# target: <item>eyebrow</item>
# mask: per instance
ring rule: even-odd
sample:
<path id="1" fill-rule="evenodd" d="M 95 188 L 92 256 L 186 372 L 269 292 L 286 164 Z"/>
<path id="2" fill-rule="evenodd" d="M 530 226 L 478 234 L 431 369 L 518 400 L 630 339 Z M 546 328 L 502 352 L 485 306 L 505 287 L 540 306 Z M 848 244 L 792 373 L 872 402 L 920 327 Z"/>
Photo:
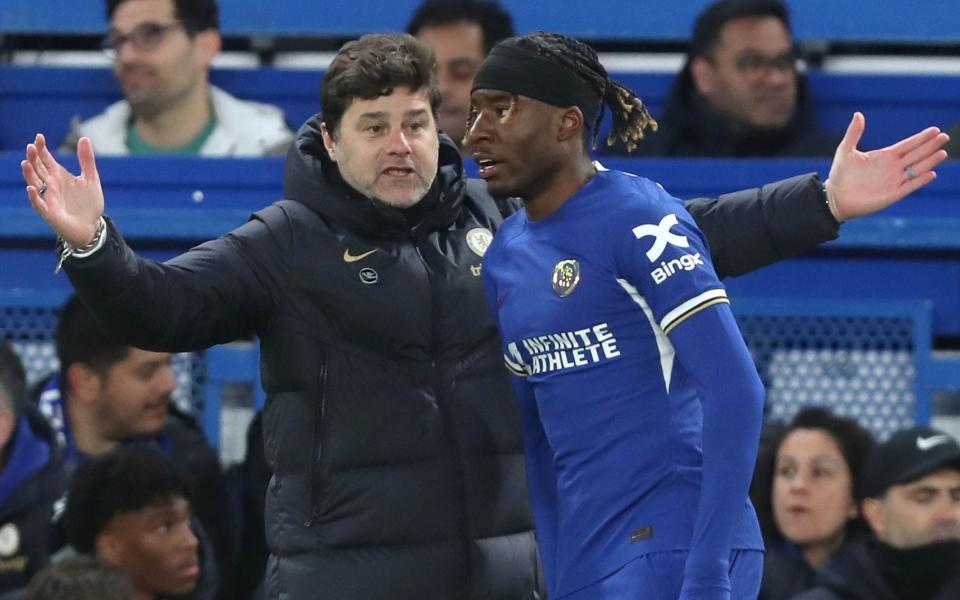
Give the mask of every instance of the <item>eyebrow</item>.
<path id="1" fill-rule="evenodd" d="M 376 120 L 384 120 L 389 119 L 390 115 L 387 111 L 373 111 L 372 112 L 362 113 L 359 117 L 359 119 Z M 427 111 L 424 107 L 419 109 L 414 109 L 403 112 L 403 119 L 410 119 L 422 116 L 427 114 Z"/>
<path id="2" fill-rule="evenodd" d="M 508 92 L 497 90 L 476 90 L 477 99 L 492 102 L 509 101 L 513 99 L 515 95 Z M 519 99 L 519 95 L 515 97 Z"/>

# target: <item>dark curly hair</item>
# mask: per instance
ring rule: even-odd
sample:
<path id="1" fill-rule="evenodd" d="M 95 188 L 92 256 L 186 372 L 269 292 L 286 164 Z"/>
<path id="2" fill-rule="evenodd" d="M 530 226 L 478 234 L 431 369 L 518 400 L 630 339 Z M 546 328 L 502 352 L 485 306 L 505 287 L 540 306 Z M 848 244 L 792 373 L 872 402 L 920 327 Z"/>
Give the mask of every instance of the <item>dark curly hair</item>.
<path id="1" fill-rule="evenodd" d="M 777 456 L 786 436 L 799 429 L 813 429 L 823 431 L 837 443 L 851 476 L 851 485 L 854 485 L 875 443 L 871 433 L 853 419 L 834 415 L 830 410 L 820 407 L 812 407 L 799 411 L 790 423 L 774 425 L 767 428 L 768 437 L 762 440 L 750 493 L 757 512 L 764 538 L 767 543 L 785 541 L 774 520 L 772 504 L 772 491 L 775 474 Z M 858 517 L 847 521 L 845 539 L 868 532 L 868 528 L 858 510 Z"/>
<path id="2" fill-rule="evenodd" d="M 167 456 L 155 448 L 142 444 L 132 444 L 119 447 L 105 454 L 87 459 L 77 468 L 69 486 L 66 509 L 63 518 L 65 534 L 70 545 L 82 554 L 95 554 L 97 536 L 106 529 L 115 515 L 134 512 L 150 506 L 169 503 L 178 498 L 189 499 L 189 490 L 186 478 Z"/>

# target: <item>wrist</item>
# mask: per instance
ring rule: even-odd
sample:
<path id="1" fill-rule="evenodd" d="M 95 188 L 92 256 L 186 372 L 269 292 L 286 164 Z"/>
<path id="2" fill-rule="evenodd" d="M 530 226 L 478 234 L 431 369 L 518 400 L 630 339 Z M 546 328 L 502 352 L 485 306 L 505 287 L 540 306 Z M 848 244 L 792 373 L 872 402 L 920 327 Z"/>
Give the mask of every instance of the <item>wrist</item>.
<path id="1" fill-rule="evenodd" d="M 103 245 L 106 238 L 106 223 L 102 215 L 98 220 L 93 237 L 90 241 L 81 247 L 74 247 L 62 238 L 58 238 L 57 245 L 57 249 L 59 257 L 54 272 L 55 274 L 60 271 L 65 260 L 70 257 L 77 258 L 85 258 L 97 252 Z"/>
<path id="2" fill-rule="evenodd" d="M 823 190 L 826 197 L 826 205 L 831 214 L 838 224 L 842 224 L 845 220 L 840 211 L 836 197 L 836 192 L 828 178 L 823 184 Z"/>

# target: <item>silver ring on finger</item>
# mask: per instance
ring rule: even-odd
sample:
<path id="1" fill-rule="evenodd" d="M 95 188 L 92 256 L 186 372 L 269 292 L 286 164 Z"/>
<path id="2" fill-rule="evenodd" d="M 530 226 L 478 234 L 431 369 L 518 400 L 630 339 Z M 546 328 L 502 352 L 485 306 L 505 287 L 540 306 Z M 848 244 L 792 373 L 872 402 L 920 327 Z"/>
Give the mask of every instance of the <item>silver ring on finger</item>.
<path id="1" fill-rule="evenodd" d="M 38 191 L 38 195 L 42 198 L 44 198 L 44 195 L 47 190 L 47 182 L 43 181 L 41 186 Z"/>
<path id="2" fill-rule="evenodd" d="M 917 175 L 914 170 L 912 165 L 907 167 L 905 171 L 907 176 L 908 180 L 912 180 L 916 178 L 918 176 Z"/>

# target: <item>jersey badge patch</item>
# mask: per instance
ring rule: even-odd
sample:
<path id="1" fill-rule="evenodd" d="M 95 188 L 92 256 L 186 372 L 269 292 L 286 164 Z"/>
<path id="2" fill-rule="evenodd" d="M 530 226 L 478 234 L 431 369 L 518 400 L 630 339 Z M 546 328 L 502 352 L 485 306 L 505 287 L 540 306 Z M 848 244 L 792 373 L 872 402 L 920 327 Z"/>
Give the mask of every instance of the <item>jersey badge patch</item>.
<path id="1" fill-rule="evenodd" d="M 489 229 L 483 228 L 475 228 L 468 231 L 465 237 L 466 242 L 469 248 L 478 256 L 483 257 L 493 238 L 493 234 Z"/>
<path id="2" fill-rule="evenodd" d="M 571 294 L 578 284 L 580 280 L 580 267 L 578 261 L 572 259 L 568 259 L 559 262 L 554 268 L 552 278 L 552 286 L 554 291 L 561 297 L 565 297 Z"/>

